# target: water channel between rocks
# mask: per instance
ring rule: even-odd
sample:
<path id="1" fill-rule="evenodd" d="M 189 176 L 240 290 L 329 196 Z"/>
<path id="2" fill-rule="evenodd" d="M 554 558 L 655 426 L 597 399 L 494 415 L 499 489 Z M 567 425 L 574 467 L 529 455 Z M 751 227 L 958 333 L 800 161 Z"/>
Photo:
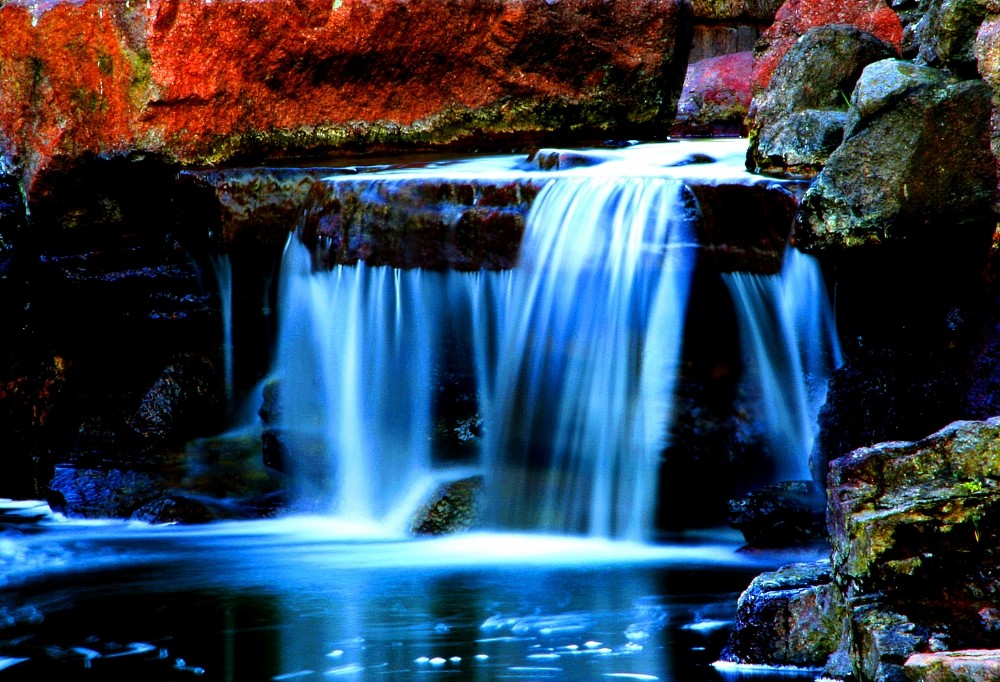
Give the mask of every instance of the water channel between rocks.
<path id="1" fill-rule="evenodd" d="M 658 453 L 666 446 L 692 267 L 677 254 L 694 251 L 696 236 L 682 216 L 695 203 L 683 182 L 751 184 L 767 182 L 742 172 L 743 140 L 582 154 L 553 151 L 555 162 L 569 165 L 570 191 L 548 184 L 527 224 L 519 268 L 507 273 L 424 273 L 367 266 L 316 268 L 338 244 L 330 231 L 310 243 L 289 242 L 281 282 L 278 341 L 273 368 L 282 397 L 280 429 L 288 448 L 319 434 L 321 457 L 296 473 L 309 501 L 284 518 L 193 526 L 157 526 L 119 521 L 68 521 L 28 502 L 2 505 L 0 538 L 0 674 L 11 679 L 53 673 L 62 679 L 225 680 L 355 679 L 714 680 L 749 674 L 760 680 L 814 677 L 813 671 L 747 671 L 712 667 L 734 621 L 736 597 L 754 575 L 792 560 L 817 558 L 819 551 L 747 552 L 728 529 L 653 533 Z M 838 352 L 816 266 L 791 251 L 769 274 L 722 273 L 736 306 L 749 390 L 767 396 L 755 417 L 771 447 L 780 478 L 807 478 L 815 412 Z M 486 530 L 436 539 L 409 539 L 401 532 L 416 481 L 437 474 L 437 453 L 424 451 L 430 438 L 430 378 L 437 371 L 420 358 L 443 354 L 428 328 L 457 326 L 440 318 L 457 310 L 465 332 L 485 435 L 475 457 L 460 464 L 485 475 Z M 425 177 L 525 178 L 540 185 L 557 175 L 523 167 L 523 157 L 357 173 L 363 183 Z M 592 226 L 565 233 L 545 228 L 576 213 L 604 216 Z M 228 328 L 223 335 L 227 366 L 241 341 Z M 235 284 L 221 272 L 218 289 L 225 294 Z"/>

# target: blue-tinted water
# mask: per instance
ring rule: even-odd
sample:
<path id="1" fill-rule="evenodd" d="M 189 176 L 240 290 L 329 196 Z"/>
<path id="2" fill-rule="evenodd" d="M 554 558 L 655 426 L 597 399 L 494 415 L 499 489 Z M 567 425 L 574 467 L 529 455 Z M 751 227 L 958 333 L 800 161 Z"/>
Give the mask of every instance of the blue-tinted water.
<path id="1" fill-rule="evenodd" d="M 225 680 L 435 680 L 719 680 L 728 677 L 712 667 L 734 619 L 736 597 L 754 575 L 793 556 L 741 554 L 736 536 L 724 531 L 679 538 L 651 546 L 550 536 L 477 534 L 421 541 L 394 538 L 364 539 L 372 529 L 342 527 L 320 517 L 182 528 L 117 524 L 52 523 L 9 526 L 0 537 L 0 561 L 6 583 L 0 604 L 0 665 L 4 679 L 36 679 L 47 672 L 60 679 Z"/>

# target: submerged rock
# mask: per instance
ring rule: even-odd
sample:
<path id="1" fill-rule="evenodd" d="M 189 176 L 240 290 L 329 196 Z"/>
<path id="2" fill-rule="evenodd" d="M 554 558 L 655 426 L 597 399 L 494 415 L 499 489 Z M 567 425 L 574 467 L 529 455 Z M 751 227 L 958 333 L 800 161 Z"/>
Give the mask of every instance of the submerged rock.
<path id="1" fill-rule="evenodd" d="M 895 48 L 872 34 L 849 25 L 837 24 L 810 29 L 790 48 L 776 68 L 768 86 L 755 97 L 749 117 L 750 135 L 747 164 L 750 169 L 765 173 L 811 176 L 818 172 L 842 141 L 847 120 L 848 100 L 865 66 L 898 54 Z"/>
<path id="2" fill-rule="evenodd" d="M 474 476 L 440 485 L 431 496 L 413 515 L 409 531 L 411 535 L 420 536 L 449 534 L 464 531 L 473 527 L 479 520 L 483 480 L 482 476 Z"/>
<path id="3" fill-rule="evenodd" d="M 757 547 L 782 547 L 823 540 L 826 536 L 825 523 L 825 499 L 822 488 L 812 481 L 784 481 L 753 490 L 745 496 L 729 501 L 729 525 L 740 530 L 749 545 Z"/>

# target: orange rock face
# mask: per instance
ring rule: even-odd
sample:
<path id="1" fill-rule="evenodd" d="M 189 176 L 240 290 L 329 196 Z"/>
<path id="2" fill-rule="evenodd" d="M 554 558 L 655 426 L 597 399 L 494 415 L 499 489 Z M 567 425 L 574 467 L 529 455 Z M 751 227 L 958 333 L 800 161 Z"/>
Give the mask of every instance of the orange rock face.
<path id="1" fill-rule="evenodd" d="M 755 51 L 756 56 L 752 77 L 752 91 L 756 95 L 766 88 L 776 67 L 792 45 L 811 28 L 832 24 L 849 24 L 874 35 L 899 50 L 902 42 L 903 30 L 899 17 L 883 0 L 788 0 L 777 12 L 774 23 L 762 36 Z"/>
<path id="2" fill-rule="evenodd" d="M 564 135 L 663 133 L 672 118 L 686 60 L 683 47 L 691 24 L 679 0 L 71 0 L 41 2 L 14 0 L 0 6 L 0 142 L 8 164 L 24 169 L 29 187 L 40 172 L 84 157 L 152 153 L 183 163 L 215 162 L 240 155 L 296 153 L 348 146 L 412 147 L 463 144 L 471 146 L 554 131 Z"/>

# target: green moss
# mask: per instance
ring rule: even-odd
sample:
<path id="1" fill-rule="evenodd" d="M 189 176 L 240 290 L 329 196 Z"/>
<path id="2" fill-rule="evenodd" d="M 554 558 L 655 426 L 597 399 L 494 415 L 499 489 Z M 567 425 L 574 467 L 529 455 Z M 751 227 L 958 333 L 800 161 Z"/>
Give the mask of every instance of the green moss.
<path id="1" fill-rule="evenodd" d="M 114 62 L 113 55 L 104 51 L 98 50 L 97 55 L 97 65 L 100 72 L 105 75 L 112 76 L 114 69 Z"/>
<path id="2" fill-rule="evenodd" d="M 127 61 L 131 75 L 130 86 L 130 96 L 133 103 L 140 106 L 146 103 L 150 98 L 153 87 L 152 72 L 152 57 L 148 49 L 143 48 L 139 50 L 123 50 L 123 56 Z"/>
<path id="3" fill-rule="evenodd" d="M 74 110 L 86 116 L 91 116 L 96 114 L 105 112 L 107 109 L 107 101 L 100 93 L 86 89 L 80 88 L 74 90 L 70 95 L 70 99 Z"/>

